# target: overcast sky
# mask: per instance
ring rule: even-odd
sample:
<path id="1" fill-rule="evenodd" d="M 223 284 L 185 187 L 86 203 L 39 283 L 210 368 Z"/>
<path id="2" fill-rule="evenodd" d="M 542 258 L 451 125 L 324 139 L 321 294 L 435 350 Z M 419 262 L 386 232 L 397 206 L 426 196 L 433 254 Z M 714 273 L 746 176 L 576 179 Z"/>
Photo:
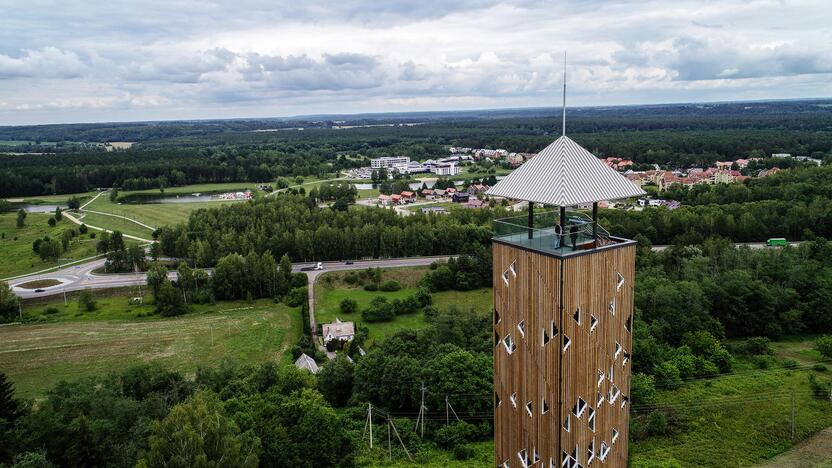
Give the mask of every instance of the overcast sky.
<path id="1" fill-rule="evenodd" d="M 568 50 L 569 104 L 594 105 L 815 97 L 832 96 L 832 7 L 829 0 L 610 1 L 592 0 L 498 2 L 489 0 L 334 0 L 323 2 L 304 0 L 123 0 L 89 1 L 3 0 L 0 16 L 0 124 L 284 116 L 305 114 L 559 106 L 563 50 Z"/>

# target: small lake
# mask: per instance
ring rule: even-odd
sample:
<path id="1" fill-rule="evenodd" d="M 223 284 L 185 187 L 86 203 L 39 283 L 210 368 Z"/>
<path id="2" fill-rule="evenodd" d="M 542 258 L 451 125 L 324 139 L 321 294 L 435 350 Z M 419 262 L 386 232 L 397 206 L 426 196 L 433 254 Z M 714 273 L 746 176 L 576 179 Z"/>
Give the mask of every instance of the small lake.
<path id="1" fill-rule="evenodd" d="M 357 190 L 370 190 L 378 188 L 378 184 L 366 183 L 353 183 Z M 422 182 L 413 182 L 408 184 L 411 190 L 418 190 L 422 188 Z M 434 178 L 434 180 L 427 180 L 423 182 L 428 188 L 432 188 L 436 182 Z"/>
<path id="2" fill-rule="evenodd" d="M 66 210 L 68 208 L 67 206 L 51 204 L 38 204 L 16 203 L 11 204 L 13 212 L 23 208 L 26 212 L 33 213 L 54 213 L 59 206 L 62 210 Z"/>
<path id="3" fill-rule="evenodd" d="M 120 202 L 127 204 L 163 204 L 186 203 L 195 203 L 217 201 L 244 201 L 244 199 L 231 199 L 221 198 L 219 193 L 203 193 L 201 194 L 160 195 L 144 194 L 131 195 L 120 200 Z"/>

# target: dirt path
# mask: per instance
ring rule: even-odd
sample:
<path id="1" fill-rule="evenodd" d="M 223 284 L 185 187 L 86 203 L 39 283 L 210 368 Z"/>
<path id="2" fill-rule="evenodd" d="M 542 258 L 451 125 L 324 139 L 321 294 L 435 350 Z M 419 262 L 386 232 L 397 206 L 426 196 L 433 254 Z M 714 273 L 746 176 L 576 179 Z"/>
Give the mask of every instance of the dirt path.
<path id="1" fill-rule="evenodd" d="M 832 428 L 827 428 L 788 451 L 764 463 L 757 465 L 756 468 L 807 467 L 821 467 L 828 468 L 832 467 Z"/>

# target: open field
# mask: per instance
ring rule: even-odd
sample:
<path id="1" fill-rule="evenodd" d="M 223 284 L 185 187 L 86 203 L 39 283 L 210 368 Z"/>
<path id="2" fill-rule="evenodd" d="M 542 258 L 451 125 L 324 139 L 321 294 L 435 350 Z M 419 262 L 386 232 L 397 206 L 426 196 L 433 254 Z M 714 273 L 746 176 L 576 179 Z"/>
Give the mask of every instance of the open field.
<path id="1" fill-rule="evenodd" d="M 22 198 L 26 203 L 37 204 L 65 203 L 68 200 L 73 197 L 77 197 L 83 202 L 88 200 L 95 196 L 97 192 L 81 192 L 81 193 L 50 195 L 41 195 Z"/>
<path id="2" fill-rule="evenodd" d="M 118 204 L 110 202 L 109 198 L 102 196 L 86 207 L 86 209 L 128 217 L 139 221 L 150 226 L 157 227 L 174 224 L 187 220 L 189 214 L 193 211 L 204 208 L 212 208 L 240 202 L 236 201 L 211 201 L 192 203 L 138 204 Z"/>
<path id="3" fill-rule="evenodd" d="M 341 300 L 348 298 L 356 301 L 360 310 L 367 307 L 374 297 L 384 297 L 391 301 L 395 299 L 402 299 L 416 292 L 418 280 L 428 271 L 428 267 L 382 269 L 382 281 L 398 280 L 404 288 L 396 292 L 366 291 L 359 286 L 350 286 L 343 282 L 344 273 L 327 273 L 320 278 L 315 287 L 315 314 L 317 323 L 321 324 L 334 321 L 336 317 L 342 320 L 348 320 L 368 326 L 370 333 L 368 343 L 386 338 L 402 330 L 418 330 L 428 326 L 422 313 L 397 316 L 393 321 L 387 322 L 366 323 L 362 320 L 360 312 L 346 316 L 338 311 Z M 490 287 L 476 290 L 463 292 L 457 291 L 449 291 L 433 293 L 433 305 L 441 309 L 451 306 L 455 306 L 461 309 L 471 308 L 482 313 L 491 313 L 492 295 Z M 342 280 L 333 281 L 329 286 L 324 278 L 328 275 L 336 276 Z"/>
<path id="4" fill-rule="evenodd" d="M 646 411 L 658 409 L 668 415 L 669 434 L 633 442 L 631 449 L 632 466 L 748 466 L 771 458 L 832 425 L 832 405 L 827 398 L 821 399 L 811 396 L 807 377 L 812 374 L 829 389 L 831 372 L 812 370 L 811 363 L 818 363 L 817 359 L 810 360 L 793 370 L 784 369 L 780 364 L 785 357 L 797 352 L 808 342 L 775 342 L 776 355 L 771 369 L 758 369 L 745 360 L 738 361 L 732 374 L 712 379 L 692 381 L 684 384 L 676 391 L 660 390 L 657 403 L 651 408 L 641 407 Z M 791 442 L 791 400 L 793 394 L 795 399 L 795 440 Z"/>
<path id="5" fill-rule="evenodd" d="M 51 318 L 52 322 L 0 326 L 0 367 L 14 382 L 19 394 L 24 397 L 38 396 L 59 381 L 120 369 L 135 363 L 156 361 L 187 374 L 194 372 L 197 365 L 215 365 L 225 358 L 237 359 L 242 362 L 259 362 L 268 360 L 291 361 L 287 352 L 300 336 L 301 321 L 298 310 L 264 300 L 253 302 L 224 302 L 213 305 L 195 305 L 193 313 L 173 318 L 161 318 L 157 316 L 141 316 L 152 311 L 152 305 L 130 306 L 125 296 L 98 299 L 99 309 L 93 312 L 79 312 L 75 300 L 64 306 L 62 300 L 50 302 L 47 306 L 57 309 L 57 313 L 47 314 L 45 304 L 30 307 L 35 315 Z"/>
<path id="6" fill-rule="evenodd" d="M 827 468 L 832 467 L 832 428 L 828 428 L 803 442 L 792 449 L 766 462 L 756 465 L 759 468 L 776 468 L 790 466 L 812 468 Z"/>
<path id="7" fill-rule="evenodd" d="M 146 239 L 151 239 L 153 231 L 143 226 L 125 219 L 96 213 L 84 212 L 81 215 L 75 216 L 80 221 L 85 224 L 115 231 L 121 231 L 122 233 Z"/>
<path id="8" fill-rule="evenodd" d="M 219 192 L 226 191 L 226 192 L 247 190 L 256 191 L 256 185 L 275 185 L 265 182 L 230 182 L 226 183 L 215 183 L 197 184 L 174 187 L 167 187 L 162 193 L 158 188 L 132 191 L 119 191 L 119 197 L 138 194 L 170 195 L 215 192 Z"/>
<path id="9" fill-rule="evenodd" d="M 48 225 L 47 220 L 53 215 L 42 213 L 29 213 L 23 228 L 16 228 L 16 213 L 11 213 L 0 214 L 0 273 L 0 278 L 4 278 L 21 275 L 68 263 L 73 260 L 89 257 L 95 255 L 95 245 L 96 241 L 87 235 L 81 236 L 72 242 L 69 250 L 63 254 L 59 260 L 43 262 L 32 249 L 32 244 L 35 239 L 41 238 L 47 235 L 53 238 L 60 238 L 63 231 L 77 226 L 65 218 L 53 228 Z"/>

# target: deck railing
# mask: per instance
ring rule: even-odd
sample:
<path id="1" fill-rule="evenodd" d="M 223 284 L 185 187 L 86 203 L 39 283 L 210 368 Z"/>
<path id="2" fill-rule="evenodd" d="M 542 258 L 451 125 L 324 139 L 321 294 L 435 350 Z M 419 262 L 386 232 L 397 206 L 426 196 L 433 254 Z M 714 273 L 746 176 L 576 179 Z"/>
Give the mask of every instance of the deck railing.
<path id="1" fill-rule="evenodd" d="M 607 230 L 584 214 L 576 211 L 567 212 L 565 226 L 561 227 L 559 214 L 557 211 L 533 213 L 530 221 L 529 215 L 523 215 L 495 220 L 494 225 L 495 240 L 515 244 L 522 247 L 563 255 L 604 246 L 615 242 Z"/>

